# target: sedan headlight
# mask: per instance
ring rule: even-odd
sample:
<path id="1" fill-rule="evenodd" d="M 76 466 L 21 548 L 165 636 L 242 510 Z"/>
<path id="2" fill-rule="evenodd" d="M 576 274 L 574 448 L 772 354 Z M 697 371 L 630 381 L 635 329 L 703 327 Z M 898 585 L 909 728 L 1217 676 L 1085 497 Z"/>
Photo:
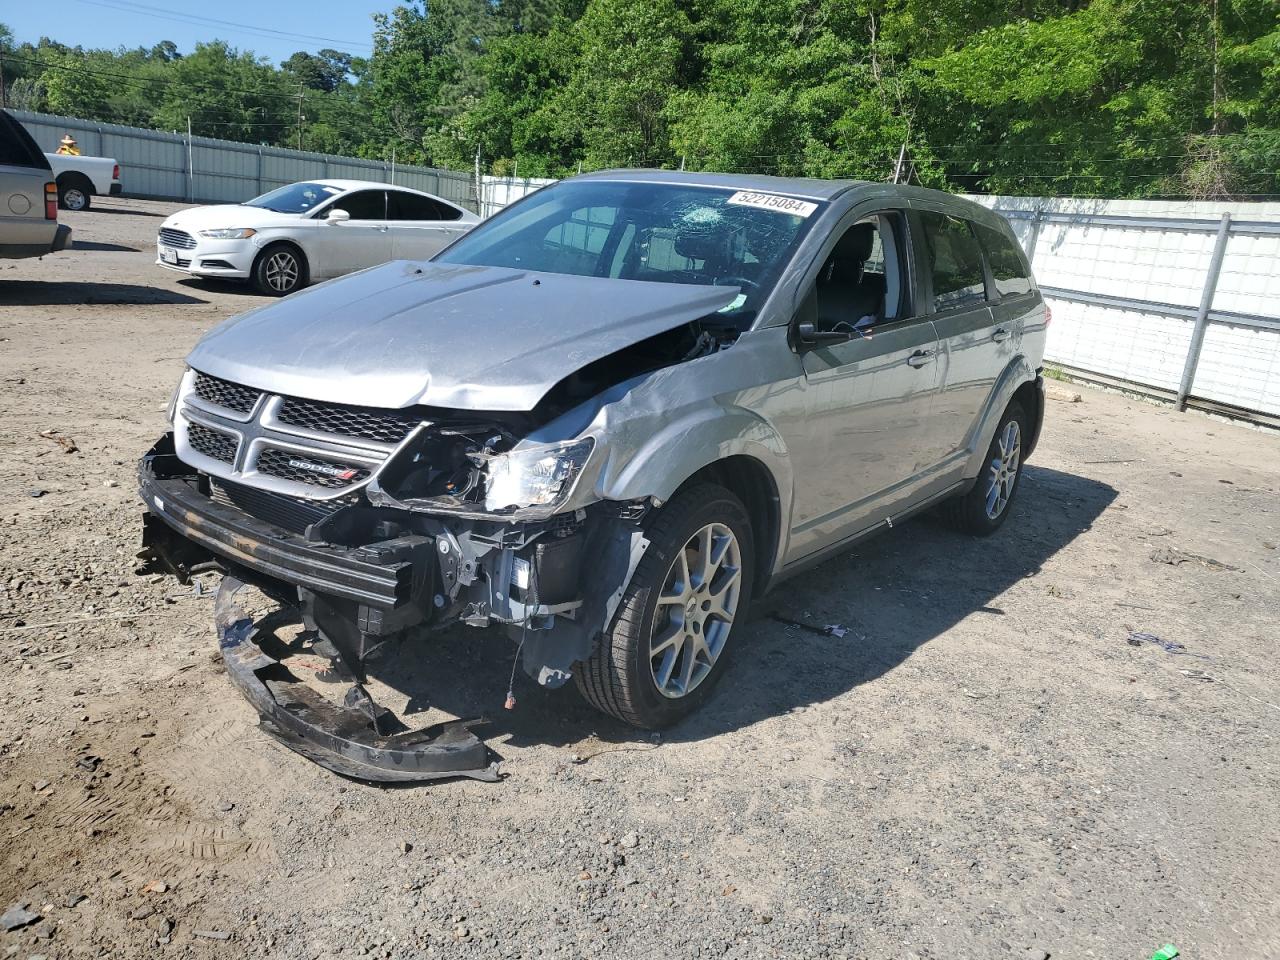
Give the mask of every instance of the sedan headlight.
<path id="1" fill-rule="evenodd" d="M 251 228 L 219 228 L 199 231 L 199 236 L 212 239 L 247 239 L 255 235 L 257 231 Z"/>
<path id="2" fill-rule="evenodd" d="M 490 511 L 499 512 L 515 509 L 530 519 L 550 517 L 566 502 L 594 447 L 594 440 L 590 438 L 566 443 L 537 445 L 511 451 L 493 458 L 488 464 L 485 508 Z"/>

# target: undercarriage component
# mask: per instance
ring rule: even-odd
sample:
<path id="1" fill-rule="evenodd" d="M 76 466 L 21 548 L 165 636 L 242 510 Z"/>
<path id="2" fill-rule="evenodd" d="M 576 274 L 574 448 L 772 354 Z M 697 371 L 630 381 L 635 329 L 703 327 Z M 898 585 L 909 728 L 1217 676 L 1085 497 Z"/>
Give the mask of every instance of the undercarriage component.
<path id="1" fill-rule="evenodd" d="M 342 707 L 332 704 L 299 681 L 280 660 L 266 653 L 257 641 L 257 632 L 251 620 L 235 602 L 235 593 L 245 584 L 230 575 L 223 579 L 215 604 L 215 620 L 222 657 L 233 683 L 258 711 L 261 727 L 288 748 L 341 775 L 372 782 L 415 782 L 458 777 L 494 782 L 500 780 L 497 761 L 491 760 L 490 750 L 468 729 L 476 720 L 455 720 L 416 731 L 406 731 L 393 714 L 376 704 L 361 684 L 353 684 Z"/>

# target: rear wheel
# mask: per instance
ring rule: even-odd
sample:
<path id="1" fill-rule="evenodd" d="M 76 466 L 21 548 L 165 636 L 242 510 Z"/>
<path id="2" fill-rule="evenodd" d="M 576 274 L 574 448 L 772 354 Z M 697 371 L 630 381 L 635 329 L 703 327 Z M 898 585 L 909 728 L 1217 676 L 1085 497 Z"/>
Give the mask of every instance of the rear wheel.
<path id="1" fill-rule="evenodd" d="M 960 530 L 978 536 L 990 535 L 1001 526 L 1008 514 L 1022 473 L 1024 446 L 1029 436 L 1027 415 L 1020 404 L 1014 401 L 1006 408 L 991 443 L 976 483 L 968 493 L 949 502 L 944 509 L 949 521 Z"/>
<path id="2" fill-rule="evenodd" d="M 70 177 L 58 181 L 58 191 L 59 205 L 62 209 L 74 211 L 88 210 L 91 205 L 92 190 L 78 177 Z"/>
<path id="3" fill-rule="evenodd" d="M 307 268 L 304 256 L 299 249 L 288 243 L 278 243 L 263 249 L 255 262 L 253 277 L 255 287 L 262 293 L 269 296 L 284 296 L 301 288 L 307 284 Z"/>
<path id="4" fill-rule="evenodd" d="M 612 624 L 594 654 L 575 671 L 576 684 L 588 703 L 636 727 L 655 728 L 671 725 L 700 706 L 726 668 L 734 627 L 745 615 L 751 593 L 754 547 L 751 525 L 741 502 L 729 491 L 714 484 L 699 484 L 678 495 L 655 516 L 646 532 L 651 544 L 629 585 Z"/>

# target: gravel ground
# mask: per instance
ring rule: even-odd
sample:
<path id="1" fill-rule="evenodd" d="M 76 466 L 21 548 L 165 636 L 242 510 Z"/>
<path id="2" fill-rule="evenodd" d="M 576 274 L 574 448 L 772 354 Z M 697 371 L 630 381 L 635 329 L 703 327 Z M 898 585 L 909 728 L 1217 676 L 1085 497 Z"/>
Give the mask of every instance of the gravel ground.
<path id="1" fill-rule="evenodd" d="M 0 910 L 22 903 L 42 919 L 0 936 L 3 957 L 656 957 L 1135 958 L 1171 941 L 1189 958 L 1280 958 L 1276 622 L 1280 622 L 1280 437 L 1090 390 L 1080 403 L 1054 402 L 1009 523 L 993 539 L 969 541 L 925 516 L 790 583 L 778 597 L 782 615 L 850 628 L 844 637 L 820 637 L 764 618 L 737 633 L 736 661 L 705 711 L 659 738 L 637 735 L 594 714 L 569 690 L 549 694 L 521 681 L 516 712 L 501 710 L 513 650 L 503 636 L 466 629 L 404 649 L 381 678 L 441 710 L 492 718 L 482 732 L 505 761 L 506 781 L 389 789 L 343 781 L 273 743 L 229 684 L 214 654 L 210 596 L 132 573 L 140 526 L 133 463 L 157 435 L 186 350 L 213 323 L 261 301 L 237 286 L 199 286 L 153 266 L 150 241 L 169 205 L 114 199 L 70 216 L 77 249 L 39 261 L 0 262 L 0 423 L 8 479 L 0 493 Z M 1126 641 L 1131 630 L 1185 645 L 1183 655 Z"/>

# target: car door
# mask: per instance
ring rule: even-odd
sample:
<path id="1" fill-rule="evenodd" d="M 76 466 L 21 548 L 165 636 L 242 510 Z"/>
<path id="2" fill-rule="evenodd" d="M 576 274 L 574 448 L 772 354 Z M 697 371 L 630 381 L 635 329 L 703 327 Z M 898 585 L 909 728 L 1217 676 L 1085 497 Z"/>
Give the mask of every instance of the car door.
<path id="1" fill-rule="evenodd" d="M 939 336 L 940 391 L 934 409 L 934 424 L 941 434 L 945 453 L 960 459 L 1001 370 L 1012 357 L 1012 330 L 998 323 L 988 298 L 988 281 L 982 250 L 969 220 L 938 210 L 924 209 L 912 213 L 921 241 L 917 249 L 923 260 L 920 270 L 931 298 L 932 318 Z"/>
<path id="2" fill-rule="evenodd" d="M 792 550 L 798 556 L 818 551 L 889 518 L 912 493 L 915 479 L 928 471 L 937 452 L 929 439 L 929 418 L 938 383 L 937 338 L 931 319 L 917 311 L 905 210 L 881 209 L 835 231 L 816 278 L 801 307 L 798 323 L 813 322 L 817 332 L 857 330 L 851 338 L 840 342 L 805 345 L 797 333 L 793 340 L 801 355 L 807 393 L 808 430 L 790 448 L 796 482 L 793 507 Z"/>
<path id="3" fill-rule="evenodd" d="M 427 196 L 402 190 L 389 190 L 388 195 L 388 220 L 392 237 L 393 258 L 398 259 L 428 259 L 464 232 L 465 227 L 457 222 L 462 211 Z"/>
<path id="4" fill-rule="evenodd" d="M 47 253 L 52 245 L 57 228 L 56 215 L 49 218 L 46 203 L 46 184 L 54 181 L 47 161 L 18 121 L 7 114 L 0 113 L 0 246 L 11 256 L 31 256 L 41 249 Z"/>
<path id="5" fill-rule="evenodd" d="M 392 260 L 392 242 L 387 220 L 386 191 L 381 189 L 356 190 L 338 197 L 329 206 L 318 212 L 317 219 L 321 221 L 314 232 L 317 246 L 320 276 L 329 277 L 338 276 Z M 342 221 L 328 219 L 333 209 L 343 209 L 350 215 L 350 220 Z"/>

